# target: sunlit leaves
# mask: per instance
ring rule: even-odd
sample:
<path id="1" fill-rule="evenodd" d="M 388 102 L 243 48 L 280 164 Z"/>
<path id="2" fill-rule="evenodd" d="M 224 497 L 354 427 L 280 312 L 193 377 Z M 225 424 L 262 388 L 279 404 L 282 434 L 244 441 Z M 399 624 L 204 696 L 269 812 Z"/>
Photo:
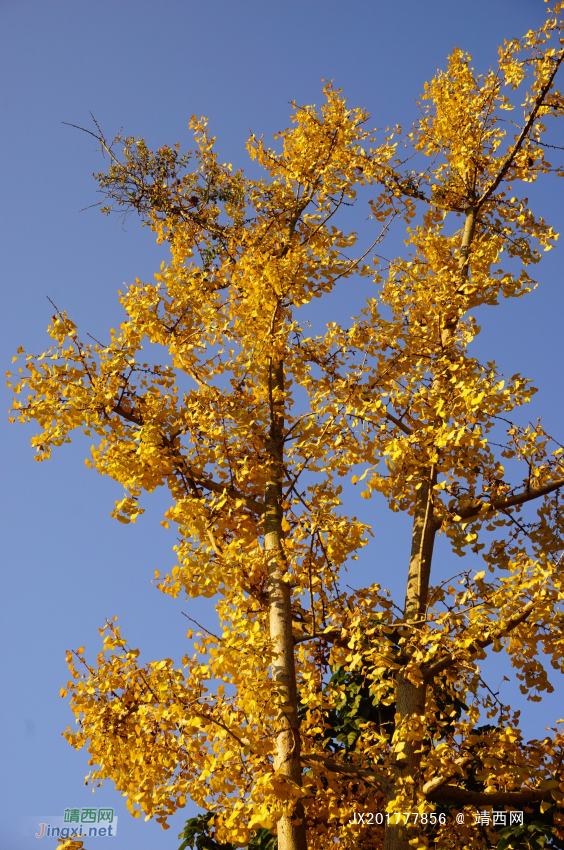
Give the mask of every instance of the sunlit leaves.
<path id="1" fill-rule="evenodd" d="M 74 747 L 88 747 L 93 781 L 113 780 L 136 816 L 156 817 L 161 824 L 190 798 L 213 815 L 216 841 L 241 845 L 302 805 L 313 847 L 359 847 L 359 832 L 347 824 L 354 811 L 423 811 L 449 803 L 449 791 L 532 794 L 543 815 L 562 800 L 562 730 L 557 725 L 543 741 L 522 742 L 518 715 L 481 681 L 480 663 L 489 651 L 507 653 L 526 698 L 537 701 L 554 687 L 549 677 L 564 667 L 563 507 L 564 454 L 539 421 L 527 424 L 521 413 L 535 392 L 530 380 L 474 359 L 470 346 L 481 330 L 472 311 L 529 293 L 537 284 L 528 274 L 558 237 L 515 188 L 552 173 L 542 141 L 549 120 L 563 113 L 562 96 L 551 83 L 561 59 L 562 23 L 553 12 L 541 29 L 500 47 L 498 67 L 481 77 L 461 49 L 423 90 L 420 120 L 405 139 L 417 158 L 402 172 L 397 128 L 384 139 L 367 129 L 368 117 L 327 84 L 322 108 L 293 105 L 292 126 L 277 136 L 276 151 L 252 136 L 247 148 L 265 176 L 255 181 L 219 162 L 205 120 L 192 119 L 196 148 L 188 156 L 169 146 L 150 152 L 142 140 L 99 138 L 111 158 L 110 170 L 98 178 L 109 205 L 138 215 L 172 251 L 152 283 L 136 280 L 120 297 L 125 320 L 102 342 L 85 342 L 66 313 L 57 311 L 49 329 L 54 345 L 40 357 L 28 356 L 15 378 L 15 415 L 40 427 L 32 442 L 41 461 L 80 428 L 93 442 L 87 464 L 125 487 L 112 513 L 122 523 L 136 522 L 148 493 L 167 486 L 171 500 L 162 525 L 177 528 L 176 565 L 155 575 L 158 587 L 167 594 L 217 598 L 216 633 L 191 629 L 182 667 L 168 659 L 145 662 L 112 622 L 103 629 L 104 649 L 92 665 L 81 650 L 69 656 L 71 705 L 80 725 L 65 734 Z M 279 561 L 291 594 L 300 742 L 304 772 L 301 787 L 274 765 L 277 719 L 285 708 L 271 673 L 275 655 L 270 638 L 264 521 L 273 407 L 284 420 Z M 415 516 L 411 562 L 381 566 L 371 527 L 347 513 L 345 479 L 356 485 L 375 512 L 383 506 Z M 402 214 L 406 224 L 406 254 L 382 268 L 345 228 L 347 208 L 362 187 L 373 187 L 372 215 L 383 224 Z M 374 277 L 376 294 L 356 320 L 329 321 L 323 334 L 313 336 L 299 309 L 355 274 Z M 423 537 L 432 533 L 460 556 L 481 555 L 443 583 L 424 574 Z M 364 589 L 353 592 L 342 578 L 347 565 L 365 545 L 373 547 L 375 570 Z M 405 605 L 381 589 L 389 569 L 414 570 Z M 479 837 L 449 823 L 448 841 L 453 848 L 490 846 L 498 834 Z M 400 702 L 400 689 L 426 697 L 417 709 Z M 415 839 L 445 845 L 445 832 L 438 828 Z M 284 384 L 273 386 L 271 363 L 284 363 Z M 375 830 L 370 846 L 381 846 L 382 830 Z M 518 126 L 510 131 L 502 116 L 511 114 Z"/>

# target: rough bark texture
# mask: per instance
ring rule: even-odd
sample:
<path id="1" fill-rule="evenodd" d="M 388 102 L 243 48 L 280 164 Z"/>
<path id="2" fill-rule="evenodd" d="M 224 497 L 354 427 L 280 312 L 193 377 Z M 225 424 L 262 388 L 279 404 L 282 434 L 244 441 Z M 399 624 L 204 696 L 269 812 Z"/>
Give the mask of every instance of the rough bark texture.
<path id="1" fill-rule="evenodd" d="M 276 752 L 275 769 L 297 784 L 301 786 L 300 741 L 299 732 L 291 604 L 291 588 L 284 579 L 287 567 L 283 546 L 282 515 L 283 409 L 284 374 L 283 363 L 269 365 L 269 379 L 271 422 L 269 438 L 266 446 L 269 459 L 269 472 L 265 490 L 265 507 L 264 522 L 270 620 L 270 634 L 274 649 L 273 679 L 276 684 L 280 702 L 279 729 L 276 741 Z M 307 846 L 305 825 L 302 811 L 298 809 L 292 818 L 284 816 L 279 820 L 277 827 L 279 850 L 306 850 Z"/>

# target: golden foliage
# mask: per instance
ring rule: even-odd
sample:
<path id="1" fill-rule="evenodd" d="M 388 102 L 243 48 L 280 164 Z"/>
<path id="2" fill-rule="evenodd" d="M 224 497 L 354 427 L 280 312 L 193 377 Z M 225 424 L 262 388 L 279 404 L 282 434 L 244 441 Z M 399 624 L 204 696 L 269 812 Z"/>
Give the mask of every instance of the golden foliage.
<path id="1" fill-rule="evenodd" d="M 368 838 L 348 823 L 355 810 L 428 811 L 445 801 L 467 812 L 488 802 L 510 806 L 561 804 L 564 794 L 561 726 L 541 741 L 523 742 L 515 712 L 484 688 L 479 665 L 487 650 L 507 652 L 529 700 L 553 689 L 542 657 L 563 671 L 563 450 L 537 423 L 521 426 L 511 418 L 536 390 L 519 374 L 506 379 L 492 362 L 481 364 L 468 351 L 480 329 L 470 311 L 529 293 L 536 283 L 528 274 L 558 237 L 517 188 L 554 172 L 542 140 L 548 118 L 562 116 L 564 100 L 552 83 L 563 58 L 559 3 L 540 30 L 501 46 L 497 67 L 481 78 L 458 48 L 422 94 L 420 119 L 404 140 L 426 163 L 406 173 L 398 156 L 399 127 L 378 143 L 362 110 L 349 109 L 340 92 L 326 84 L 323 107 L 293 107 L 292 127 L 279 135 L 280 153 L 251 136 L 247 148 L 266 176 L 256 181 L 218 162 L 205 120 L 192 118 L 197 152 L 180 158 L 177 147 L 150 153 L 142 140 L 126 139 L 121 159 L 100 134 L 113 165 L 99 179 L 111 207 L 137 211 L 172 252 L 150 284 L 137 281 L 119 298 L 127 316 L 107 345 L 83 342 L 69 316 L 57 311 L 49 330 L 55 344 L 41 357 L 29 356 L 14 391 L 31 393 L 13 405 L 21 421 L 35 420 L 42 430 L 32 441 L 40 461 L 79 428 L 94 439 L 88 465 L 122 483 L 126 492 L 113 514 L 122 523 L 136 522 L 142 494 L 166 485 L 172 498 L 163 525 L 179 528 L 178 564 L 157 582 L 166 594 L 216 597 L 220 635 L 202 631 L 180 669 L 169 659 L 141 664 L 113 621 L 103 628 L 104 650 L 90 666 L 82 649 L 69 655 L 71 705 L 80 726 L 65 733 L 72 746 L 89 750 L 92 782 L 112 779 L 135 816 L 155 817 L 162 824 L 190 798 L 214 814 L 219 840 L 245 843 L 252 829 L 297 823 L 292 841 L 279 832 L 280 848 L 304 846 L 299 821 L 307 823 L 311 847 L 385 846 L 387 850 L 447 840 L 450 847 L 491 846 L 465 826 L 421 830 L 375 829 Z M 347 595 L 339 584 L 339 573 L 370 539 L 370 527 L 342 512 L 342 477 L 363 485 L 362 497 L 383 494 L 391 510 L 413 514 L 412 548 L 405 604 L 394 604 L 378 583 Z M 392 217 L 404 216 L 408 254 L 383 269 L 365 260 L 375 245 L 351 260 L 358 236 L 336 228 L 346 206 L 371 185 L 379 192 L 370 206 L 384 236 Z M 348 328 L 331 321 L 322 334 L 312 335 L 299 310 L 355 274 L 376 280 L 378 293 Z M 430 585 L 433 543 L 440 532 L 457 554 L 481 553 L 484 571 L 468 569 L 443 584 Z M 353 680 L 388 721 L 357 712 L 351 747 L 336 736 L 336 718 L 349 699 Z M 512 132 L 499 116 L 516 111 L 514 91 L 524 106 Z M 142 349 L 163 350 L 163 365 L 153 364 Z M 297 779 L 284 760 L 304 766 Z M 497 725 L 478 726 L 483 713 Z M 534 500 L 537 518 L 523 513 Z M 293 634 L 293 658 L 284 648 Z M 327 665 L 336 674 L 327 686 Z"/>

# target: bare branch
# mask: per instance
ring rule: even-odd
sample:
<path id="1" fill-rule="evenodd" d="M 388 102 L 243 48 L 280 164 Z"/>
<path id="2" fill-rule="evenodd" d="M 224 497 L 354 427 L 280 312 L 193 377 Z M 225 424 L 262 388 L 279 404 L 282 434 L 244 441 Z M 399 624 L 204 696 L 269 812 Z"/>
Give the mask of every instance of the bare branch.
<path id="1" fill-rule="evenodd" d="M 181 614 L 194 624 L 205 632 L 210 636 L 214 638 L 220 643 L 222 642 L 222 639 L 210 631 L 193 618 L 181 611 Z"/>

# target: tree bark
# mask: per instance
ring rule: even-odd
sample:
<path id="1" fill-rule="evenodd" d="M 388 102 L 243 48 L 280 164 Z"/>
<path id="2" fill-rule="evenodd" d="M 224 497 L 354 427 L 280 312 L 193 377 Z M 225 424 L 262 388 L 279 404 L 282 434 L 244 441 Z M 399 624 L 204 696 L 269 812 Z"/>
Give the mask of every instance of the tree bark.
<path id="1" fill-rule="evenodd" d="M 437 480 L 436 468 L 433 463 L 425 473 L 417 494 L 412 532 L 412 544 L 405 602 L 404 619 L 406 625 L 417 626 L 425 621 L 435 535 L 439 527 L 433 513 L 433 488 Z M 405 811 L 415 810 L 418 802 L 415 793 L 420 783 L 421 740 L 405 740 L 401 731 L 419 726 L 418 718 L 425 714 L 426 694 L 426 683 L 423 679 L 418 686 L 406 678 L 399 672 L 396 681 L 396 714 L 399 739 L 404 745 L 393 765 L 393 788 L 387 796 L 387 803 L 408 790 L 413 802 L 412 806 L 404 807 Z M 476 210 L 472 207 L 467 210 L 458 263 L 461 285 L 469 276 L 469 258 L 476 225 Z M 416 837 L 417 829 L 401 823 L 386 825 L 384 850 L 412 850 L 414 846 L 408 843 Z M 440 337 L 440 343 L 443 351 L 449 348 L 459 319 L 458 314 L 454 312 L 445 318 Z M 435 377 L 434 389 L 440 393 L 440 381 Z"/>
<path id="2" fill-rule="evenodd" d="M 433 465 L 418 490 L 412 532 L 412 545 L 405 603 L 405 624 L 417 625 L 425 619 L 428 596 L 429 581 L 435 534 L 438 527 L 433 514 L 433 486 L 436 482 L 436 473 Z M 423 680 L 418 686 L 398 672 L 396 683 L 396 716 L 398 720 L 399 741 L 403 741 L 403 748 L 397 755 L 393 765 L 393 787 L 387 796 L 388 803 L 404 791 L 413 796 L 413 804 L 408 807 L 403 807 L 404 811 L 415 810 L 417 803 L 414 794 L 418 786 L 421 756 L 421 740 L 406 740 L 401 731 L 419 726 L 419 718 L 425 714 L 426 685 Z M 414 837 L 415 827 L 402 823 L 400 818 L 399 824 L 389 823 L 385 831 L 384 850 L 414 850 L 409 841 Z"/>
<path id="3" fill-rule="evenodd" d="M 405 811 L 415 811 L 418 804 L 415 793 L 419 783 L 420 757 L 421 740 L 410 741 L 404 739 L 404 748 L 399 754 L 402 758 L 396 758 L 393 767 L 393 789 L 387 796 L 387 803 L 401 793 L 406 791 L 411 803 L 401 808 Z M 425 714 L 426 687 L 424 682 L 418 687 L 399 674 L 396 686 L 396 712 L 399 716 L 400 727 L 410 727 L 412 719 L 418 726 L 418 718 Z M 402 823 L 401 821 L 397 824 L 391 822 L 385 828 L 384 850 L 414 850 L 410 842 L 417 830 L 412 824 Z"/>
<path id="4" fill-rule="evenodd" d="M 417 494 L 412 532 L 412 544 L 404 610 L 405 620 L 409 623 L 415 623 L 425 617 L 428 598 L 428 591 L 435 535 L 438 527 L 433 512 L 433 487 L 437 479 L 434 464 L 422 482 Z"/>
<path id="5" fill-rule="evenodd" d="M 270 632 L 274 655 L 272 673 L 279 699 L 278 732 L 276 740 L 275 769 L 298 786 L 302 784 L 301 771 L 299 730 L 291 603 L 291 586 L 284 580 L 287 569 L 287 563 L 283 547 L 282 512 L 283 441 L 284 403 L 284 367 L 282 362 L 275 363 L 269 362 L 270 431 L 266 446 L 269 467 L 265 490 L 264 534 L 267 567 Z M 306 833 L 302 807 L 298 805 L 292 817 L 282 816 L 277 824 L 278 850 L 307 850 Z"/>

